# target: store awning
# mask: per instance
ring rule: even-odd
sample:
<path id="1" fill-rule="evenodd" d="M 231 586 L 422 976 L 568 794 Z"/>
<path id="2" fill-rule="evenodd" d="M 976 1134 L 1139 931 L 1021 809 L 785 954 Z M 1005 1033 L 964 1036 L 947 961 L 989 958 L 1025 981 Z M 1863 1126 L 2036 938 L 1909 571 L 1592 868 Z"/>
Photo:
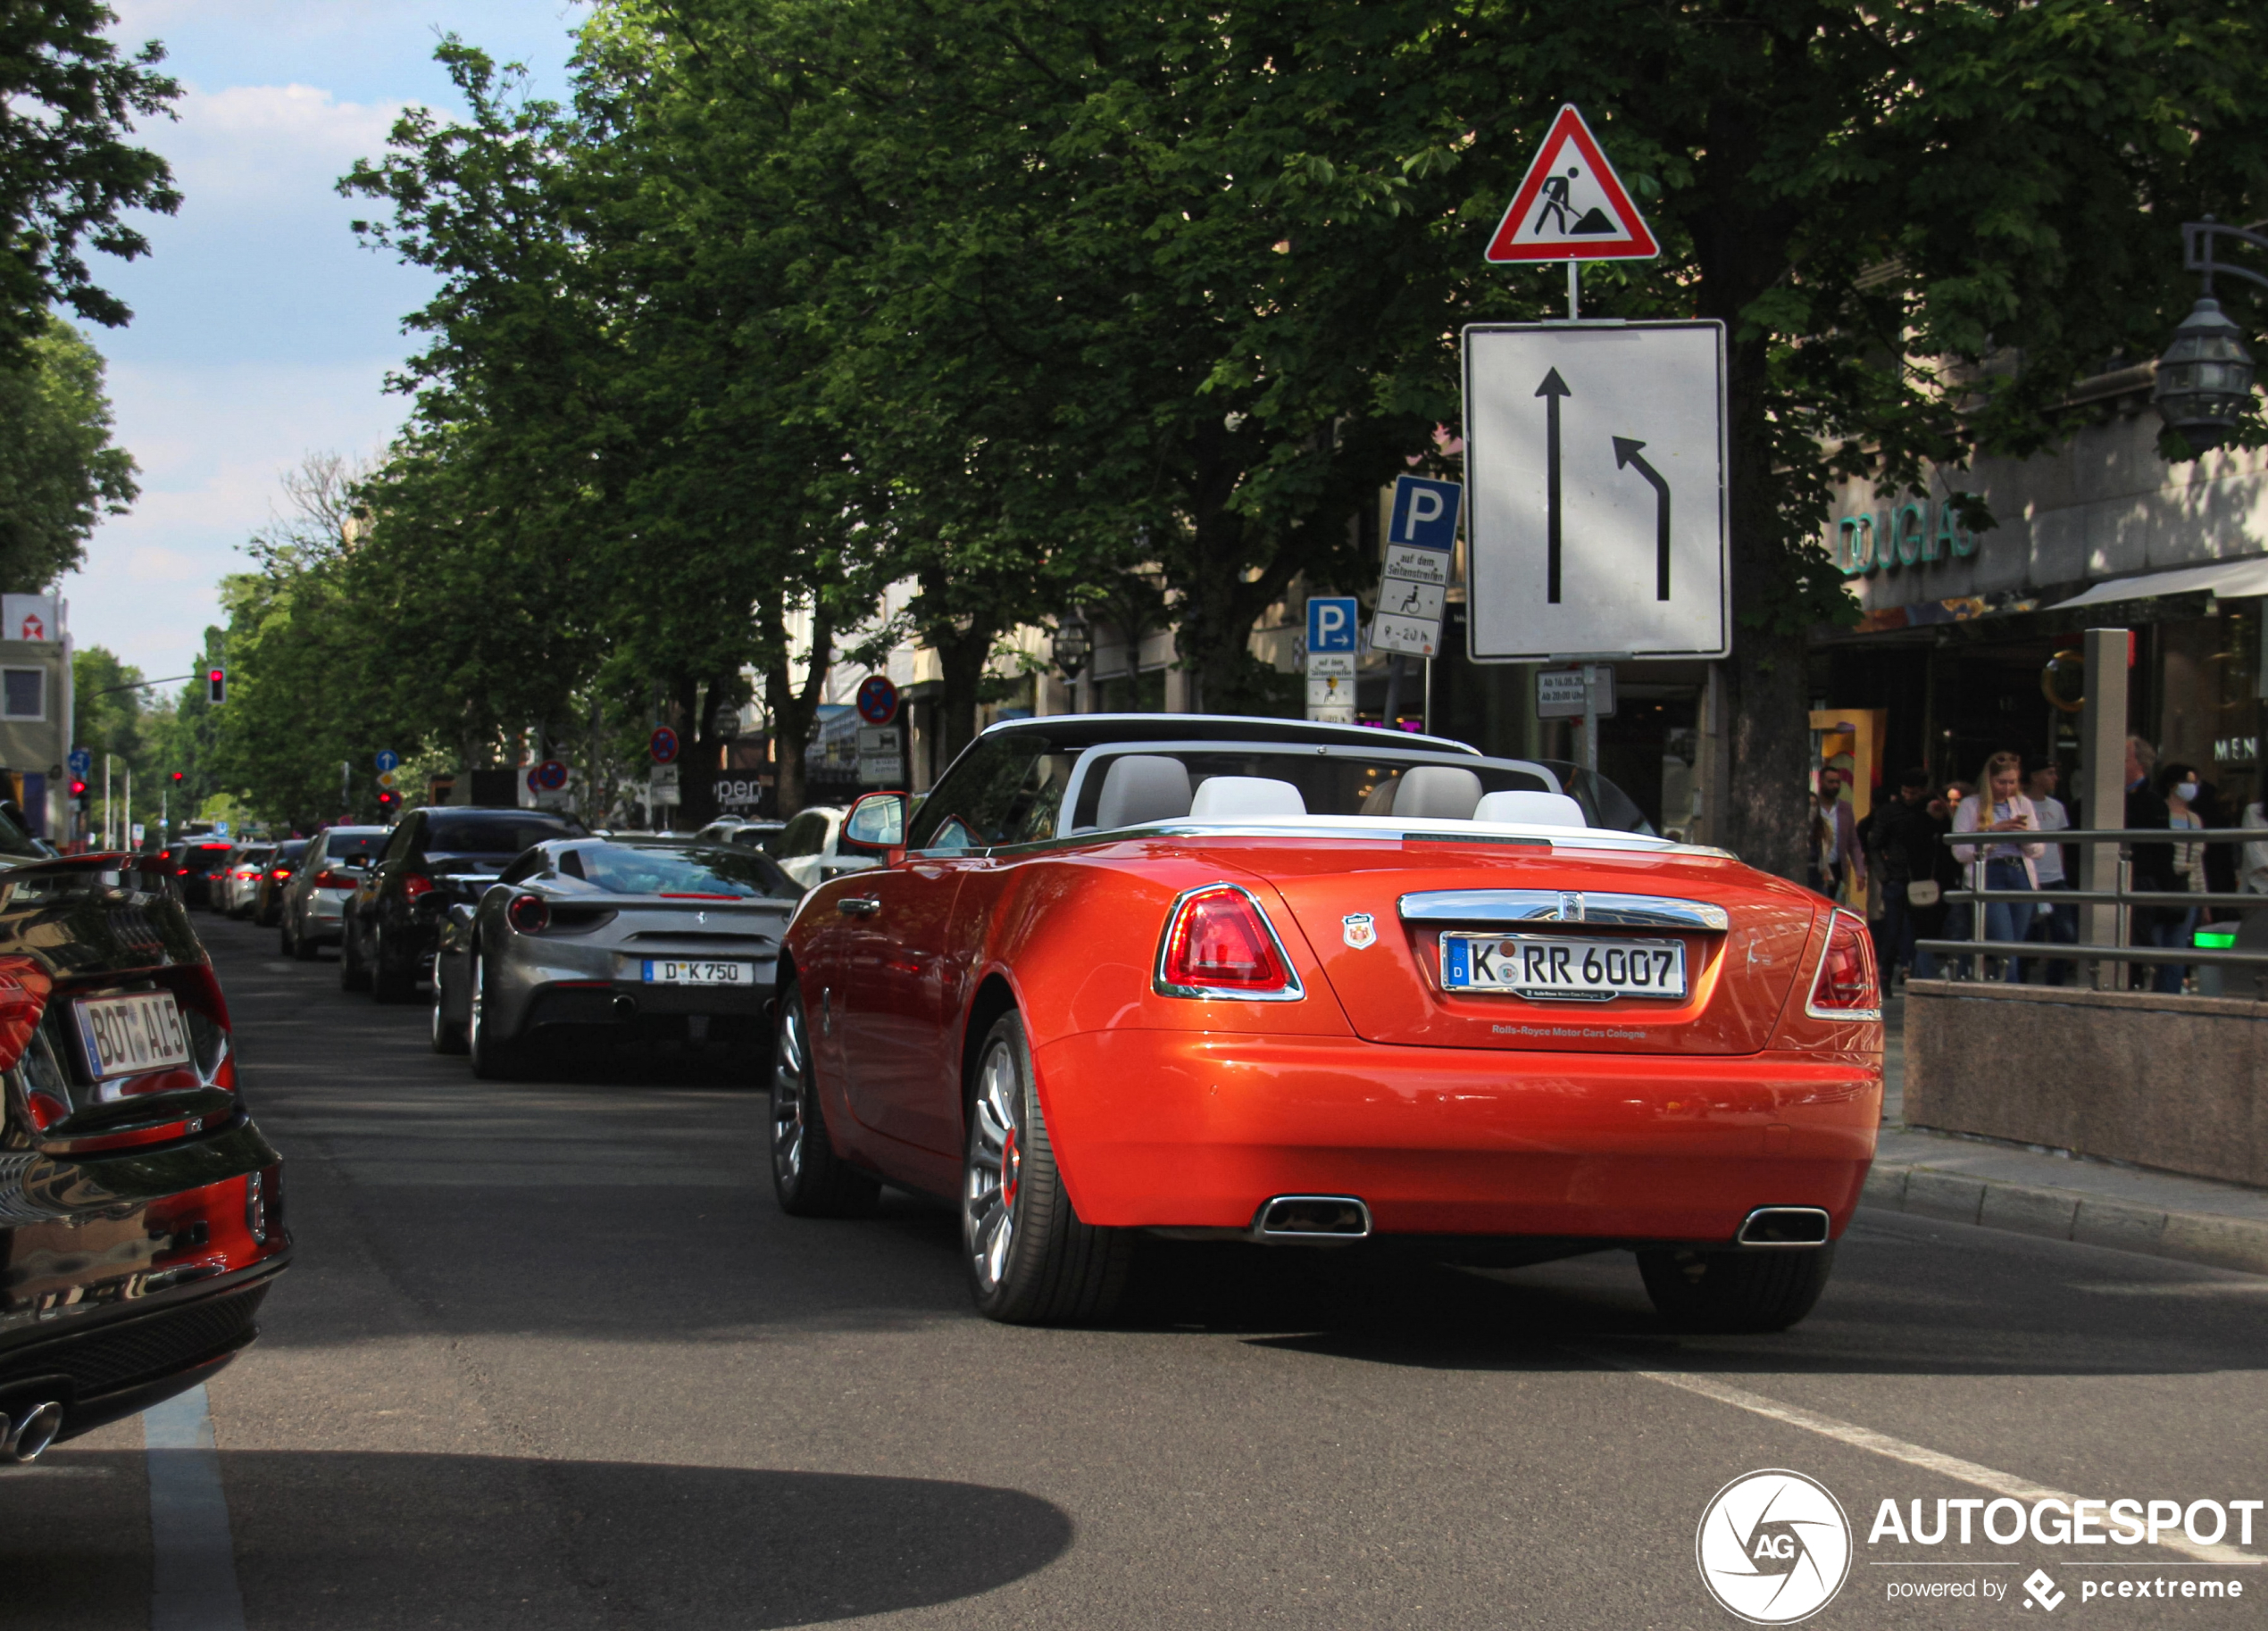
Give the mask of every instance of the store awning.
<path id="1" fill-rule="evenodd" d="M 2241 598 L 2268 595 L 2268 557 L 2256 556 L 2102 582 L 2074 596 L 2042 609 L 2053 612 L 2082 607 L 2187 594 L 2210 593 L 2220 598 Z"/>

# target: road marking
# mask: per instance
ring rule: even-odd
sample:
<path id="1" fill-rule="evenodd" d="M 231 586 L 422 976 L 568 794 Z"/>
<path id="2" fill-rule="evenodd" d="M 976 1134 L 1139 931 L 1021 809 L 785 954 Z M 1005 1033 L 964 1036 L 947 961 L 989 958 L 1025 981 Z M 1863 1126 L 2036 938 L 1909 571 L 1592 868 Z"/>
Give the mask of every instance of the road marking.
<path id="1" fill-rule="evenodd" d="M 1627 1373 L 1762 1416 L 2026 1503 L 2054 1498 L 2069 1505 L 2076 1497 L 2064 1492 L 1754 1393 L 1700 1374 L 1645 1369 L 1603 1353 L 1586 1350 L 1585 1357 Z M 2256 1566 L 2267 1560 L 2228 1544 L 2199 1545 L 2179 1535 L 2159 1539 L 2158 1545 L 2209 1564 Z"/>
<path id="2" fill-rule="evenodd" d="M 202 1385 L 148 1409 L 143 1413 L 153 1544 L 151 1631 L 245 1631 L 244 1608 L 235 1571 L 233 1542 L 206 1392 Z"/>

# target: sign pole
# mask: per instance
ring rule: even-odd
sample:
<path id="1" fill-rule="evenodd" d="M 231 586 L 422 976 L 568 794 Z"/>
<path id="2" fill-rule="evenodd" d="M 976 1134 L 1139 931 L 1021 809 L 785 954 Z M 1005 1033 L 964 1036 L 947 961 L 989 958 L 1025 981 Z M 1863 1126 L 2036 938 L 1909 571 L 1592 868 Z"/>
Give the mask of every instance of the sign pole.
<path id="1" fill-rule="evenodd" d="M 1595 775 L 1598 772 L 1598 670 L 1597 664 L 1586 663 L 1583 667 L 1584 708 L 1582 719 L 1584 765 Z"/>
<path id="2" fill-rule="evenodd" d="M 1568 321 L 1580 321 L 1580 262 L 1571 259 L 1567 264 Z"/>

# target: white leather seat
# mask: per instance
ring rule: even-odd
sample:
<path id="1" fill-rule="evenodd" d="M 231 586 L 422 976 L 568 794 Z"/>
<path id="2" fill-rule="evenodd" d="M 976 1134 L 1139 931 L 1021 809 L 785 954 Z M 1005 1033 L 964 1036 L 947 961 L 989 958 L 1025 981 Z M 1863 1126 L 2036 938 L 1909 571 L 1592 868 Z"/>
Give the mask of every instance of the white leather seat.
<path id="1" fill-rule="evenodd" d="M 1489 794 L 1480 799 L 1472 816 L 1476 821 L 1582 828 L 1588 825 L 1579 803 L 1568 795 L 1533 790 L 1511 790 Z"/>
<path id="2" fill-rule="evenodd" d="M 1471 820 L 1482 796 L 1482 785 L 1478 776 L 1469 770 L 1449 766 L 1417 766 L 1402 774 L 1396 791 L 1392 813 L 1397 818 Z"/>
<path id="3" fill-rule="evenodd" d="M 1195 820 L 1226 820 L 1306 814 L 1304 798 L 1295 785 L 1280 779 L 1216 775 L 1199 785 L 1188 813 Z"/>
<path id="4" fill-rule="evenodd" d="M 1165 755 L 1126 754 L 1112 759 L 1098 797 L 1096 826 L 1104 831 L 1151 821 L 1184 818 L 1191 813 L 1192 795 L 1188 771 L 1180 761 Z"/>

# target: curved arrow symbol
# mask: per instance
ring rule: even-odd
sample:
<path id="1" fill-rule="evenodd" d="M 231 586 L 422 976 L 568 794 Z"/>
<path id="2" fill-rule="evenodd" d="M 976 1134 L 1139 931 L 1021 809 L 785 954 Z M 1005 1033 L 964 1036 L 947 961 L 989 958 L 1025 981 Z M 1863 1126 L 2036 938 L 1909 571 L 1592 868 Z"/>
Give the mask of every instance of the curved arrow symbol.
<path id="1" fill-rule="evenodd" d="M 1618 470 L 1632 466 L 1654 487 L 1657 495 L 1657 601 L 1670 600 L 1671 492 L 1665 478 L 1638 454 L 1645 442 L 1616 436 L 1613 439 Z M 1556 470 L 1555 462 L 1553 485 L 1555 497 Z M 1554 528 L 1555 545 L 1557 533 Z"/>

